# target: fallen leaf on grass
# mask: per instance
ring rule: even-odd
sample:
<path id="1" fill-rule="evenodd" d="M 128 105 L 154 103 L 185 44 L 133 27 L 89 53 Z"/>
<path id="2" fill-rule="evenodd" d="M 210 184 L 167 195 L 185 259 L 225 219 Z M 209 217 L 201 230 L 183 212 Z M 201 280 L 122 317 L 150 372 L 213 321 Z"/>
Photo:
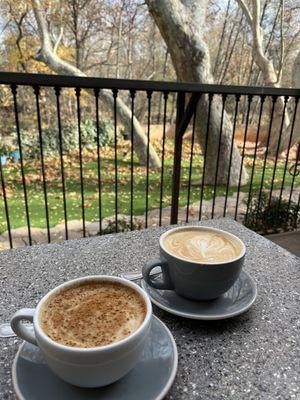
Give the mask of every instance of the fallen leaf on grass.
<path id="1" fill-rule="evenodd" d="M 90 200 L 97 199 L 98 199 L 98 194 L 94 194 L 92 195 L 86 196 L 86 199 Z"/>

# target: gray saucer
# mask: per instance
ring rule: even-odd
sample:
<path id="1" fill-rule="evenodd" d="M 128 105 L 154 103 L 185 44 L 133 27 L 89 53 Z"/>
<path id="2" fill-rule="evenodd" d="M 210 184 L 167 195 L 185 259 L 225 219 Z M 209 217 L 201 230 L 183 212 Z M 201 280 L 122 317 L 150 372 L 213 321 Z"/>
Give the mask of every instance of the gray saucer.
<path id="1" fill-rule="evenodd" d="M 88 389 L 76 387 L 64 382 L 54 375 L 45 363 L 38 347 L 32 345 L 26 342 L 22 344 L 14 360 L 12 374 L 14 388 L 19 400 L 86 400 L 90 399 L 97 400 L 158 400 L 163 399 L 173 383 L 176 374 L 178 358 L 176 345 L 172 335 L 166 326 L 158 319 L 158 318 L 153 317 L 151 329 L 144 351 L 139 361 L 134 369 L 122 379 L 108 386 L 96 389 Z"/>
<path id="2" fill-rule="evenodd" d="M 178 295 L 173 290 L 159 290 L 151 287 L 142 279 L 142 286 L 149 295 L 153 303 L 164 310 L 175 315 L 187 318 L 201 320 L 215 320 L 231 318 L 248 310 L 256 299 L 257 293 L 256 284 L 248 273 L 244 271 L 242 271 L 238 279 L 232 287 L 224 294 L 215 300 L 203 301 L 192 301 Z"/>

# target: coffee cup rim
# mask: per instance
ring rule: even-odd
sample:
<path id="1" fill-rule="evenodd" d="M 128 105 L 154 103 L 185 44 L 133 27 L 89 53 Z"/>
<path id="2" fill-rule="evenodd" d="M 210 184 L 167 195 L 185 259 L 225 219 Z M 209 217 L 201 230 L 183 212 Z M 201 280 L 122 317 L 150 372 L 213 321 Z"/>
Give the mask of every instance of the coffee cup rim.
<path id="1" fill-rule="evenodd" d="M 135 339 L 145 328 L 148 324 L 152 316 L 152 304 L 146 292 L 135 283 L 120 277 L 107 275 L 89 275 L 69 280 L 57 286 L 47 293 L 39 302 L 36 308 L 33 321 L 35 330 L 42 339 L 59 349 L 75 353 L 89 353 L 97 351 L 107 351 L 115 349 L 122 345 L 126 345 Z M 144 300 L 146 308 L 146 314 L 144 320 L 137 330 L 127 337 L 111 344 L 101 346 L 87 347 L 89 348 L 68 346 L 55 341 L 46 334 L 41 327 L 39 317 L 40 311 L 45 302 L 53 295 L 63 289 L 81 282 L 87 282 L 90 281 L 105 281 L 118 282 L 135 290 Z"/>
<path id="2" fill-rule="evenodd" d="M 163 250 L 165 252 L 169 255 L 173 257 L 188 263 L 203 265 L 208 265 L 217 267 L 217 266 L 226 264 L 231 263 L 240 259 L 245 255 L 246 251 L 246 247 L 243 241 L 233 234 L 227 231 L 220 229 L 211 227 L 201 226 L 179 226 L 181 227 L 172 228 L 163 233 L 160 237 L 159 242 L 160 246 Z M 191 260 L 186 259 L 173 254 L 171 252 L 167 251 L 163 244 L 163 240 L 172 232 L 181 230 L 207 230 L 212 231 L 221 232 L 231 237 L 235 240 L 241 244 L 242 248 L 240 255 L 233 259 L 227 260 L 229 261 L 215 262 L 210 263 L 208 262 L 202 262 Z"/>

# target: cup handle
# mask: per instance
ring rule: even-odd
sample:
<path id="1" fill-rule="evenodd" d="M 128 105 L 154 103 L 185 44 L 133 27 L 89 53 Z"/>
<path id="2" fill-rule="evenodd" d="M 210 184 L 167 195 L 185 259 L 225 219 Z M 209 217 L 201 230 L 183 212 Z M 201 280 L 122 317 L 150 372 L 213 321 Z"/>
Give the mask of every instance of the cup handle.
<path id="1" fill-rule="evenodd" d="M 37 346 L 37 343 L 34 331 L 24 324 L 23 325 L 22 320 L 26 320 L 33 323 L 33 319 L 35 311 L 35 309 L 27 308 L 23 308 L 25 309 L 18 310 L 13 316 L 10 322 L 12 330 L 16 333 L 16 335 L 28 342 Z"/>
<path id="2" fill-rule="evenodd" d="M 156 259 L 146 263 L 142 270 L 142 274 L 144 279 L 148 285 L 157 289 L 162 290 L 160 289 L 172 290 L 174 289 L 174 285 L 172 284 L 171 279 L 169 273 L 168 263 L 165 261 L 160 260 L 162 259 Z M 162 278 L 159 280 L 152 280 L 150 274 L 153 268 L 158 267 L 156 266 L 160 266 L 162 271 Z"/>

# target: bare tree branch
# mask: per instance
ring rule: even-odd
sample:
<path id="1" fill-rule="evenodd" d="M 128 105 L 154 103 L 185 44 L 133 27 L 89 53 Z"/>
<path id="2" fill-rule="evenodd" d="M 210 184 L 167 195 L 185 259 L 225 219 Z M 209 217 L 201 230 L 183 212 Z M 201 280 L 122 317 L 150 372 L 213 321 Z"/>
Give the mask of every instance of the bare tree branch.
<path id="1" fill-rule="evenodd" d="M 14 21 L 17 27 L 18 31 L 18 35 L 16 39 L 16 45 L 18 49 L 21 59 L 19 62 L 21 65 L 24 71 L 27 72 L 27 67 L 25 62 L 24 61 L 24 56 L 21 45 L 21 42 L 24 36 L 23 35 L 23 31 L 22 26 L 24 19 L 26 16 L 28 11 L 26 7 L 26 10 L 23 12 L 18 20 L 15 18 L 14 17 Z"/>
<path id="2" fill-rule="evenodd" d="M 219 64 L 219 59 L 221 52 L 223 41 L 225 37 L 225 33 L 226 27 L 228 21 L 228 17 L 230 5 L 231 0 L 228 0 L 226 9 L 226 13 L 225 13 L 223 26 L 221 36 L 219 43 L 218 49 L 214 65 L 213 72 L 214 77 L 216 78 L 216 75 Z"/>
<path id="3" fill-rule="evenodd" d="M 251 27 L 253 23 L 253 19 L 249 9 L 247 5 L 245 4 L 244 0 L 237 0 L 238 3 L 243 11 L 249 25 Z"/>
<path id="4" fill-rule="evenodd" d="M 53 51 L 56 55 L 58 47 L 61 41 L 63 36 L 63 32 L 64 30 L 62 26 L 61 26 L 59 35 L 54 46 Z"/>

